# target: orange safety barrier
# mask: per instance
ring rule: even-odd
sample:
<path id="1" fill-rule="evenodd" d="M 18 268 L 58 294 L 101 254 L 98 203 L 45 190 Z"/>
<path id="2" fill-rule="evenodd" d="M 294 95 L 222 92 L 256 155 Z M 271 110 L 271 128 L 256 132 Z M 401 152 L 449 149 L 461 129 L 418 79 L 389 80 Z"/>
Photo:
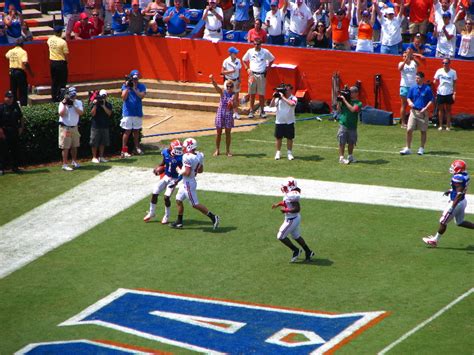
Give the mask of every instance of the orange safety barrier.
<path id="1" fill-rule="evenodd" d="M 183 80 L 191 82 L 209 82 L 209 74 L 219 77 L 222 62 L 228 55 L 227 49 L 231 46 L 238 48 L 240 59 L 251 45 L 244 43 L 221 42 L 217 43 L 201 40 L 136 36 L 117 36 L 69 42 L 69 82 L 78 82 L 121 78 L 132 69 L 139 69 L 143 78 L 154 78 L 164 80 Z M 279 68 L 270 70 L 268 74 L 268 92 L 282 81 L 292 83 L 296 89 L 306 89 L 310 98 L 331 102 L 331 77 L 334 72 L 339 71 L 342 82 L 353 85 L 357 79 L 362 81 L 361 100 L 366 105 L 374 105 L 374 74 L 382 74 L 382 84 L 380 101 L 382 109 L 394 112 L 397 118 L 400 106 L 399 93 L 400 74 L 396 67 L 402 56 L 347 52 L 318 49 L 296 48 L 269 45 L 263 47 L 270 50 L 276 58 L 275 63 L 296 65 L 296 69 Z M 453 59 L 451 67 L 457 71 L 458 76 L 456 102 L 453 107 L 454 112 L 472 112 L 471 84 L 474 80 L 474 62 Z M 44 85 L 50 83 L 48 52 L 47 44 L 43 42 L 25 45 L 32 69 L 35 74 L 34 78 L 27 78 L 31 85 Z M 12 47 L 0 46 L 0 90 L 4 91 L 8 89 L 8 64 L 4 54 Z M 442 66 L 441 59 L 425 58 L 418 69 L 424 72 L 428 80 L 432 80 L 435 71 Z M 242 70 L 243 93 L 247 88 L 247 74 Z"/>

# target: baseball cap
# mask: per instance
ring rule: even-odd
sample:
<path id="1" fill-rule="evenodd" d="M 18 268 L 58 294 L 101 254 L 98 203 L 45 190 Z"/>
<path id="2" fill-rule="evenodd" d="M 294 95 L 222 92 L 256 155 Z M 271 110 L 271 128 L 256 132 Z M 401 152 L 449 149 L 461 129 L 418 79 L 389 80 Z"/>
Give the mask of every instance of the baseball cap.
<path id="1" fill-rule="evenodd" d="M 370 16 L 370 12 L 366 10 L 365 9 L 362 13 L 362 16 Z"/>
<path id="2" fill-rule="evenodd" d="M 82 13 L 81 12 L 80 17 L 81 20 L 88 19 L 88 15 L 86 13 Z"/>
<path id="3" fill-rule="evenodd" d="M 234 47 L 230 47 L 228 50 L 229 53 L 233 53 L 235 54 L 239 53 L 239 50 L 238 49 Z"/>
<path id="4" fill-rule="evenodd" d="M 11 98 L 15 96 L 13 95 L 12 91 L 8 90 L 9 91 L 6 91 L 4 96 L 7 97 Z"/>
<path id="5" fill-rule="evenodd" d="M 387 8 L 386 8 L 384 12 L 385 12 L 386 15 L 391 14 L 395 14 L 395 12 L 393 8 L 389 7 Z"/>
<path id="6" fill-rule="evenodd" d="M 279 5 L 279 1 L 277 0 L 272 0 L 270 5 L 273 6 L 278 6 Z"/>
<path id="7" fill-rule="evenodd" d="M 344 15 L 345 14 L 345 10 L 341 8 L 342 9 L 337 10 L 336 14 L 339 15 Z"/>
<path id="8" fill-rule="evenodd" d="M 448 11 L 444 13 L 443 12 L 442 17 L 452 18 L 451 17 L 451 13 Z"/>
<path id="9" fill-rule="evenodd" d="M 137 70 L 133 70 L 130 72 L 130 76 L 133 77 L 137 77 L 137 79 L 139 75 L 139 71 Z"/>
<path id="10" fill-rule="evenodd" d="M 69 87 L 67 90 L 67 94 L 68 92 L 69 96 L 73 97 L 77 95 L 77 89 L 74 87 Z"/>
<path id="11" fill-rule="evenodd" d="M 99 96 L 107 96 L 107 91 L 105 89 L 101 89 L 99 92 Z"/>

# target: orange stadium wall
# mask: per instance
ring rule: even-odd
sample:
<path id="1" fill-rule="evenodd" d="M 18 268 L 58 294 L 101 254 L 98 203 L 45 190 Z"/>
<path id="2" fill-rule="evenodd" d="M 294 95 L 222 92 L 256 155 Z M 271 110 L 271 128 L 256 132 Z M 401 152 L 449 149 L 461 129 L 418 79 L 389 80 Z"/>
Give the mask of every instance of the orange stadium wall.
<path id="1" fill-rule="evenodd" d="M 69 42 L 70 55 L 69 64 L 69 82 L 76 82 L 121 78 L 132 69 L 139 69 L 143 78 L 154 78 L 164 80 L 177 80 L 193 82 L 209 82 L 209 73 L 218 77 L 223 59 L 228 55 L 227 50 L 232 44 L 240 50 L 240 58 L 250 46 L 244 43 L 219 42 L 217 44 L 202 40 L 166 38 L 155 38 L 140 36 L 120 36 L 116 37 L 99 38 L 94 40 Z M 365 105 L 374 105 L 374 74 L 382 74 L 381 108 L 392 112 L 398 118 L 399 104 L 399 83 L 400 77 L 397 67 L 400 57 L 385 55 L 274 46 L 266 46 L 276 57 L 275 64 L 289 64 L 297 66 L 295 70 L 280 68 L 271 70 L 268 75 L 268 92 L 282 81 L 294 83 L 297 89 L 307 89 L 311 99 L 323 100 L 329 103 L 331 92 L 331 75 L 338 70 L 343 82 L 352 85 L 357 79 L 362 81 L 361 99 Z M 457 94 L 453 112 L 472 112 L 472 84 L 474 80 L 474 63 L 461 60 L 454 60 L 452 66 L 458 73 Z M 31 85 L 44 85 L 50 83 L 48 52 L 46 43 L 40 42 L 25 45 L 31 66 L 35 76 L 28 79 Z M 0 90 L 5 91 L 9 87 L 8 64 L 4 54 L 12 47 L 2 46 L 0 50 L 0 71 L 1 75 Z M 421 62 L 420 70 L 424 71 L 427 79 L 431 80 L 436 70 L 441 67 L 441 59 L 427 58 Z M 243 72 L 243 91 L 246 91 L 246 73 Z"/>

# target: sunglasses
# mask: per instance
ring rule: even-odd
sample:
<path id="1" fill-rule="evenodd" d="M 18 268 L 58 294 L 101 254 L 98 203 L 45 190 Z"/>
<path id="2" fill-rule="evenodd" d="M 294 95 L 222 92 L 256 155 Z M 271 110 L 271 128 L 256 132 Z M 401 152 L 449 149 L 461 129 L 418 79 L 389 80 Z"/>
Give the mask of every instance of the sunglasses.
<path id="1" fill-rule="evenodd" d="M 235 86 L 232 84 L 230 85 L 226 85 L 227 88 L 231 88 Z"/>
<path id="2" fill-rule="evenodd" d="M 326 26 L 322 24 L 318 24 L 317 27 L 324 27 Z"/>
<path id="3" fill-rule="evenodd" d="M 97 14 L 92 14 L 92 16 L 97 17 L 99 15 Z"/>
<path id="4" fill-rule="evenodd" d="M 451 63 L 447 62 L 443 62 L 443 65 L 449 65 Z"/>

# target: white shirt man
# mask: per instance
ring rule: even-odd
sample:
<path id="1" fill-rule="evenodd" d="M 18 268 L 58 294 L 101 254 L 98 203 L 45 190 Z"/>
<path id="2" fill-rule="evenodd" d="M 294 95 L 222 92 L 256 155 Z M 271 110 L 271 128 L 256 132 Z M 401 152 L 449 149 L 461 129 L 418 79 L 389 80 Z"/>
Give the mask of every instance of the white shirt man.
<path id="1" fill-rule="evenodd" d="M 277 107 L 275 124 L 291 124 L 295 123 L 295 111 L 297 99 L 294 95 L 290 95 L 287 99 L 295 104 L 290 106 L 285 100 L 281 99 L 276 99 L 276 107 Z"/>
<path id="2" fill-rule="evenodd" d="M 434 11 L 435 23 L 436 23 L 440 24 L 444 22 L 443 21 L 442 15 L 447 12 L 450 12 L 451 14 L 455 14 L 455 8 L 454 3 L 452 3 L 448 6 L 446 10 L 444 10 L 439 0 L 434 5 L 435 13 Z M 450 19 L 450 23 L 453 24 L 454 19 L 453 15 Z M 442 0 L 445 1 L 449 4 L 449 0 Z"/>
<path id="3" fill-rule="evenodd" d="M 401 24 L 404 17 L 400 12 L 398 16 L 394 16 L 394 12 L 393 8 L 387 8 L 383 13 L 379 15 L 379 21 L 381 24 L 381 44 L 385 46 L 393 46 L 398 44 L 402 42 L 401 28 Z"/>
<path id="4" fill-rule="evenodd" d="M 254 73 L 265 73 L 269 62 L 273 62 L 275 59 L 271 52 L 264 48 L 257 50 L 254 48 L 250 48 L 245 54 L 242 59 L 245 62 L 249 61 L 250 70 Z"/>
<path id="5" fill-rule="evenodd" d="M 59 103 L 58 111 L 61 112 L 65 108 L 66 110 L 64 114 L 59 116 L 59 122 L 64 125 L 69 127 L 73 127 L 77 126 L 79 121 L 80 115 L 77 111 L 83 112 L 83 102 L 75 98 L 72 105 L 67 105 L 62 102 Z"/>
<path id="6" fill-rule="evenodd" d="M 289 30 L 295 34 L 301 35 L 306 35 L 308 28 L 312 25 L 313 21 L 312 13 L 306 4 L 301 0 L 297 0 L 297 3 L 288 3 L 288 9 L 290 13 L 290 25 Z"/>
<path id="7" fill-rule="evenodd" d="M 456 28 L 454 24 L 450 23 L 445 26 L 442 22 L 438 24 L 436 30 L 438 39 L 436 51 L 436 57 L 447 57 L 451 58 L 455 56 L 456 42 Z M 453 37 L 449 41 L 444 31 L 444 27 L 449 35 Z"/>
<path id="8" fill-rule="evenodd" d="M 282 14 L 281 10 L 276 7 L 275 6 L 276 10 L 275 12 L 271 11 L 267 12 L 265 20 L 266 28 L 267 32 L 269 36 L 279 36 L 283 34 L 284 18 Z M 272 9 L 273 11 L 273 6 Z"/>
<path id="9" fill-rule="evenodd" d="M 204 11 L 203 16 L 205 23 L 205 28 L 203 38 L 209 40 L 213 41 L 217 41 L 222 40 L 223 36 L 222 29 L 224 14 L 223 16 L 223 11 L 220 7 L 216 7 L 216 3 L 215 0 L 209 0 L 209 4 Z"/>

